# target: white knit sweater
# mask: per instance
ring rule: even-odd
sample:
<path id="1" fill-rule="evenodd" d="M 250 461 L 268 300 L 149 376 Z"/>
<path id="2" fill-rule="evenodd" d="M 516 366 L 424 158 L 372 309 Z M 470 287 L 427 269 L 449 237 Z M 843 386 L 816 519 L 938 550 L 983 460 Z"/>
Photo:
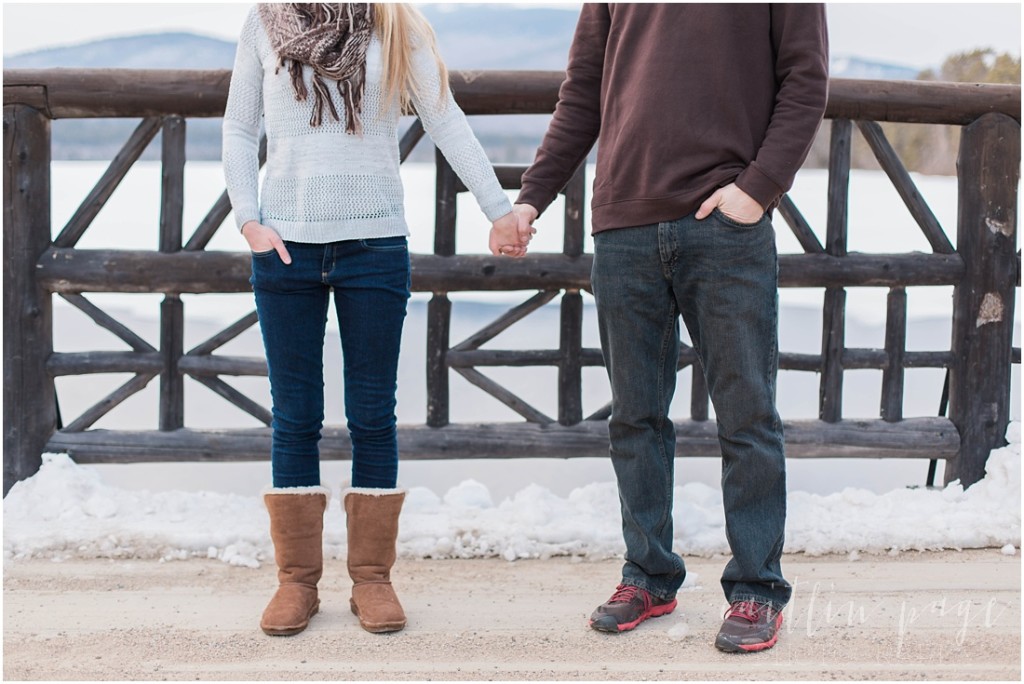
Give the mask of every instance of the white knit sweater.
<path id="1" fill-rule="evenodd" d="M 366 83 L 362 104 L 362 136 L 345 133 L 345 107 L 332 82 L 328 85 L 341 120 L 335 121 L 325 106 L 322 125 L 314 128 L 309 123 L 312 107 L 311 67 L 303 67 L 310 98 L 297 102 L 287 68 L 275 72 L 277 60 L 255 6 L 248 14 L 238 44 L 223 125 L 223 162 L 227 188 L 238 228 L 253 219 L 276 230 L 284 240 L 308 243 L 408 235 L 399 170 L 398 105 L 381 114 L 382 88 L 381 43 L 374 37 L 367 52 Z M 440 78 L 434 57 L 428 48 L 414 50 L 413 69 L 422 89 L 412 103 L 426 130 L 477 201 L 490 222 L 511 211 L 511 203 L 497 181 L 491 165 L 450 93 L 439 99 Z M 265 126 L 269 146 L 262 192 L 258 188 L 258 147 L 261 126 Z"/>

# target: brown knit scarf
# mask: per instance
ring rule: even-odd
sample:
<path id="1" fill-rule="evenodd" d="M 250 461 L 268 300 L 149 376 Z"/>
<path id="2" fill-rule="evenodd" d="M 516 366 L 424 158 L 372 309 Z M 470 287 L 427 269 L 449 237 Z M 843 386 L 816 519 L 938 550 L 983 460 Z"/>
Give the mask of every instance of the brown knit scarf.
<path id="1" fill-rule="evenodd" d="M 287 63 L 297 101 L 305 101 L 308 94 L 302 75 L 303 64 L 311 66 L 314 71 L 312 82 L 315 99 L 309 125 L 316 127 L 321 124 L 325 103 L 336 121 L 340 119 L 324 80 L 335 81 L 346 110 L 346 132 L 359 134 L 362 129 L 360 118 L 366 71 L 366 55 L 372 32 L 372 12 L 370 3 L 286 3 L 268 4 L 260 3 L 259 8 L 260 15 L 279 61 L 275 73 Z"/>

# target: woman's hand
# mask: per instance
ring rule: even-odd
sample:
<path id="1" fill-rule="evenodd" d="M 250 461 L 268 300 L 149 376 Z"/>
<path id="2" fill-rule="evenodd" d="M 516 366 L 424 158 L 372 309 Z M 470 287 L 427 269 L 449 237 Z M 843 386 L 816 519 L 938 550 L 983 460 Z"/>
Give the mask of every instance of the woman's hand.
<path id="1" fill-rule="evenodd" d="M 528 224 L 521 226 L 522 219 L 515 213 L 510 212 L 493 222 L 489 239 L 489 247 L 492 254 L 496 256 L 502 255 L 516 258 L 520 258 L 526 255 L 528 244 L 535 230 Z"/>
<path id="2" fill-rule="evenodd" d="M 251 252 L 266 252 L 270 250 L 275 250 L 284 264 L 291 264 L 291 258 L 282 240 L 276 231 L 253 220 L 245 223 L 242 228 L 242 234 L 248 243 Z"/>

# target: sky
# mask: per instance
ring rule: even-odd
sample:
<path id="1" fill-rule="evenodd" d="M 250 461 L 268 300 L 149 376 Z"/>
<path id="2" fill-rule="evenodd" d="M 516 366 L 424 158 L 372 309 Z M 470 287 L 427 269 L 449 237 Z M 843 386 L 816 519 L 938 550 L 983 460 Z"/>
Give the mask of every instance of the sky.
<path id="1" fill-rule="evenodd" d="M 1021 51 L 1021 3 L 828 3 L 831 50 L 834 56 L 855 56 L 871 60 L 918 68 L 937 67 L 948 54 L 980 47 L 990 47 L 1019 56 Z M 4 3 L 3 55 L 10 55 L 51 47 L 77 44 L 105 37 L 168 31 L 187 31 L 230 40 L 235 40 L 250 3 L 52 3 L 38 1 L 29 3 Z M 578 11 L 578 3 L 538 3 L 533 6 L 565 7 L 567 11 Z"/>

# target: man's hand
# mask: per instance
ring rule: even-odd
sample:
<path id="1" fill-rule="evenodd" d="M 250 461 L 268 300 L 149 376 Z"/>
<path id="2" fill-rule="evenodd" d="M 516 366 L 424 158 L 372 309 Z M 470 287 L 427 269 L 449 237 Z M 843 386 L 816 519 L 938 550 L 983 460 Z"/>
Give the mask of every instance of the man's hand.
<path id="1" fill-rule="evenodd" d="M 513 211 L 519 220 L 519 227 L 520 241 L 524 240 L 528 242 L 536 232 L 536 229 L 532 226 L 539 214 L 536 208 L 531 205 L 525 204 L 514 204 Z"/>
<path id="2" fill-rule="evenodd" d="M 710 215 L 716 208 L 733 221 L 744 224 L 752 224 L 758 222 L 765 213 L 765 209 L 760 204 L 741 189 L 735 183 L 731 183 L 717 190 L 707 199 L 703 202 L 696 213 L 695 218 L 701 220 Z"/>
<path id="3" fill-rule="evenodd" d="M 272 249 L 276 250 L 283 263 L 290 264 L 291 258 L 282 240 L 276 231 L 253 220 L 245 223 L 242 228 L 242 234 L 248 243 L 252 252 L 265 252 Z"/>

